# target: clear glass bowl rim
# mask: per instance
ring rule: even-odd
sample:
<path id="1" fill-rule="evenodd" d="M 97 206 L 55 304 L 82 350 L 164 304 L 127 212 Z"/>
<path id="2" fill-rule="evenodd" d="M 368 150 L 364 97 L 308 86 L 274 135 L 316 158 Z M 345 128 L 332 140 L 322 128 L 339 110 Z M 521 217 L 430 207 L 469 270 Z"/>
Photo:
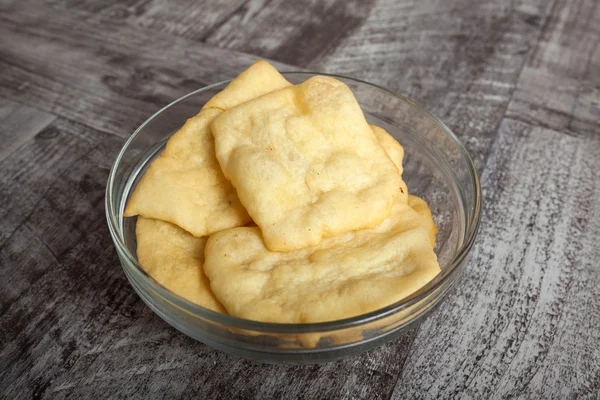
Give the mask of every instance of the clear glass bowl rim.
<path id="1" fill-rule="evenodd" d="M 445 283 L 453 277 L 469 252 L 473 244 L 479 227 L 481 208 L 481 191 L 479 178 L 472 160 L 465 148 L 453 132 L 438 118 L 422 106 L 394 91 L 366 81 L 341 75 L 316 72 L 293 71 L 281 73 L 284 75 L 305 76 L 322 75 L 370 86 L 376 89 L 384 91 L 410 104 L 441 127 L 456 145 L 467 166 L 471 181 L 475 189 L 471 200 L 474 205 L 471 210 L 465 210 L 466 224 L 462 243 L 451 262 L 439 275 L 415 293 L 395 303 L 371 312 L 339 320 L 306 324 L 270 323 L 243 319 L 211 310 L 191 302 L 179 296 L 156 281 L 139 264 L 135 256 L 130 252 L 125 244 L 120 221 L 123 217 L 113 199 L 116 171 L 126 150 L 139 133 L 156 117 L 176 104 L 204 91 L 228 84 L 232 80 L 226 80 L 203 87 L 187 94 L 173 101 L 156 112 L 137 128 L 123 146 L 110 170 L 105 196 L 105 208 L 109 231 L 116 246 L 122 263 L 126 261 L 127 267 L 167 300 L 190 314 L 206 319 L 214 323 L 234 328 L 251 330 L 266 333 L 276 334 L 325 332 L 346 329 L 373 322 L 400 312 L 420 302 L 438 290 L 442 290 Z M 463 194 L 461 190 L 460 195 L 464 205 Z"/>

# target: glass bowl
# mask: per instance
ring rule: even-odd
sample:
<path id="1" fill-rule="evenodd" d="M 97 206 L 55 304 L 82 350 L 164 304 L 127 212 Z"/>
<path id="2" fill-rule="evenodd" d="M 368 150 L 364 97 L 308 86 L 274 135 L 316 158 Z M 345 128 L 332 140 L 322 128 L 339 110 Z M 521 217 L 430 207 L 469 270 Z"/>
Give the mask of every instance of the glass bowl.
<path id="1" fill-rule="evenodd" d="M 394 92 L 370 83 L 346 77 L 329 75 L 341 80 L 351 88 L 369 122 L 383 127 L 403 145 L 405 152 L 403 177 L 411 193 L 425 199 L 430 207 L 439 230 L 435 249 L 442 271 L 434 280 L 407 298 L 376 311 L 347 319 L 311 324 L 289 324 L 265 323 L 242 319 L 212 311 L 185 300 L 158 283 L 141 268 L 136 257 L 135 218 L 124 218 L 123 213 L 127 200 L 147 167 L 161 152 L 168 138 L 182 126 L 186 119 L 196 114 L 207 101 L 227 85 L 229 81 L 214 84 L 195 91 L 173 102 L 153 115 L 136 130 L 121 150 L 110 172 L 106 193 L 106 211 L 109 229 L 124 271 L 133 288 L 150 308 L 168 323 L 183 333 L 212 347 L 235 355 L 266 362 L 291 363 L 314 363 L 331 361 L 373 348 L 398 337 L 421 321 L 444 297 L 457 282 L 477 231 L 480 217 L 481 195 L 478 177 L 471 159 L 457 138 L 440 120 L 412 101 Z M 300 72 L 282 74 L 293 83 L 299 83 L 317 74 Z"/>

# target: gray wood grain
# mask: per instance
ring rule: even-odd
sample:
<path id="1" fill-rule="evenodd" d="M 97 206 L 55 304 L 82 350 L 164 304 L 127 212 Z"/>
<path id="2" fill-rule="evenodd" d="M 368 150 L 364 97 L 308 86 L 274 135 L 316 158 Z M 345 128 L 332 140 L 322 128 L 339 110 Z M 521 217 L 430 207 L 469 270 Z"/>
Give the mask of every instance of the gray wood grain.
<path id="1" fill-rule="evenodd" d="M 600 275 L 597 239 L 600 233 L 600 195 L 595 174 L 599 167 L 600 133 L 599 6 L 594 0 L 525 0 L 506 2 L 468 0 L 273 1 L 252 0 L 236 2 L 135 0 L 97 2 L 89 0 L 0 0 L 0 216 L 0 397 L 7 398 L 383 398 L 597 398 L 600 394 Z M 481 231 L 461 285 L 421 327 L 402 338 L 354 358 L 317 366 L 279 366 L 258 364 L 219 353 L 176 332 L 144 306 L 125 279 L 105 225 L 103 195 L 109 167 L 128 134 L 157 108 L 200 86 L 235 76 L 258 56 L 291 65 L 349 75 L 379 83 L 410 96 L 440 116 L 462 138 L 482 172 L 485 207 Z"/>
<path id="2" fill-rule="evenodd" d="M 226 51 L 162 33 L 149 34 L 145 30 L 131 28 L 116 21 L 102 21 L 97 26 L 93 23 L 95 16 L 86 18 L 79 12 L 70 13 L 65 10 L 57 14 L 51 8 L 32 2 L 23 1 L 12 13 L 0 13 L 0 36 L 4 39 L 0 48 L 0 96 L 26 104 L 32 104 L 47 112 L 82 123 L 99 130 L 127 137 L 148 117 L 161 107 L 182 96 L 205 85 L 231 78 L 256 60 L 256 56 Z"/>
<path id="3" fill-rule="evenodd" d="M 11 154 L 23 143 L 28 139 L 36 134 L 54 120 L 54 116 L 36 109 L 16 103 L 0 98 L 0 136 L 3 140 L 0 146 L 0 161 Z"/>
<path id="4" fill-rule="evenodd" d="M 374 0 L 336 0 L 301 2 L 280 0 L 267 3 L 263 1 L 248 2 L 231 15 L 229 19 L 216 28 L 203 38 L 207 43 L 233 49 L 248 51 L 287 63 L 304 67 L 314 60 L 336 48 L 348 36 L 364 22 L 373 6 Z"/>
<path id="5" fill-rule="evenodd" d="M 598 394 L 600 378 L 600 309 L 600 269 L 596 266 L 600 251 L 597 245 L 600 229 L 600 188 L 593 177 L 600 168 L 600 141 L 577 137 L 507 119 L 502 122 L 482 179 L 485 206 L 480 236 L 474 248 L 461 288 L 441 309 L 421 327 L 394 393 L 411 398 L 421 398 L 423 388 L 429 388 L 428 398 L 502 398 L 516 396 L 544 399 Z"/>
<path id="6" fill-rule="evenodd" d="M 538 125 L 569 132 L 576 135 L 585 134 L 599 135 L 600 130 L 600 5 L 595 0 L 581 0 L 577 1 L 562 1 L 555 4 L 552 15 L 545 25 L 540 39 L 517 84 L 517 88 L 507 113 L 510 117 L 526 121 L 532 120 Z"/>

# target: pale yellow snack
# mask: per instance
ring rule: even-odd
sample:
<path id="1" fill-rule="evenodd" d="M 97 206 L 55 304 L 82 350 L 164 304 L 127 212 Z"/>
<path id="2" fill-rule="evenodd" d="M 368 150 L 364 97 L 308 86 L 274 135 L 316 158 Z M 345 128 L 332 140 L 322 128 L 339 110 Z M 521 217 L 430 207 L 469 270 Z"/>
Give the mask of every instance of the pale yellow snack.
<path id="1" fill-rule="evenodd" d="M 234 79 L 225 89 L 208 102 L 200 113 L 187 121 L 181 129 L 170 138 L 163 153 L 152 164 L 139 182 L 126 207 L 124 216 L 140 215 L 173 223 L 196 236 L 201 237 L 222 229 L 245 225 L 252 220 L 240 202 L 234 187 L 224 176 L 215 156 L 214 139 L 209 127 L 210 122 L 222 112 L 222 108 L 227 108 L 282 87 L 291 85 L 275 69 L 265 62 L 259 61 Z"/>
<path id="2" fill-rule="evenodd" d="M 199 305 L 221 313 L 227 313 L 223 307 L 212 293 L 209 282 L 202 269 L 204 260 L 204 249 L 207 238 L 196 238 L 173 224 L 157 220 L 138 217 L 136 228 L 137 254 L 140 265 L 156 280 L 164 286 L 180 296 Z"/>
<path id="3" fill-rule="evenodd" d="M 214 293 L 231 315 L 256 321 L 291 323 L 305 323 L 335 320 L 369 312 L 393 303 L 409 295 L 423 286 L 436 276 L 440 270 L 422 217 L 405 203 L 397 200 L 389 217 L 374 228 L 346 233 L 323 240 L 319 245 L 285 253 L 269 251 L 263 241 L 260 229 L 244 227 L 231 229 L 212 234 L 206 245 L 204 270 L 210 281 Z"/>
<path id="4" fill-rule="evenodd" d="M 417 314 L 427 310 L 429 306 L 422 307 L 425 300 L 420 301 L 402 311 L 364 326 L 349 328 L 343 331 L 336 331 L 327 337 L 338 345 L 354 342 L 363 338 L 363 332 L 367 331 L 384 330 L 389 330 L 405 321 L 404 317 L 407 317 L 415 312 L 416 309 L 423 308 Z M 408 204 L 423 218 L 421 225 L 428 233 L 432 248 L 435 246 L 435 238 L 438 230 L 433 220 L 431 212 L 426 202 L 422 199 L 413 195 L 408 195 Z M 314 347 L 309 345 L 313 342 L 305 344 L 303 341 L 303 346 Z M 316 343 L 322 337 L 318 336 Z"/>
<path id="5" fill-rule="evenodd" d="M 396 166 L 401 174 L 403 173 L 403 166 L 404 150 L 398 141 L 394 138 L 386 131 L 382 128 L 375 125 L 370 125 L 377 139 Z"/>
<path id="6" fill-rule="evenodd" d="M 403 170 L 403 164 L 404 150 L 400 143 L 395 139 L 386 131 L 382 128 L 374 125 L 370 125 L 377 139 L 398 169 L 402 176 Z M 408 189 L 406 184 L 402 179 L 399 187 L 400 191 L 399 198 L 406 203 L 408 200 Z"/>
<path id="7" fill-rule="evenodd" d="M 246 224 L 251 220 L 245 209 L 241 204 L 234 188 L 224 177 L 214 155 L 214 141 L 208 125 L 215 116 L 223 111 L 216 109 L 206 109 L 187 121 L 185 125 L 169 140 L 164 151 L 151 165 L 141 179 L 131 197 L 124 212 L 125 216 L 140 215 L 173 223 L 198 237 L 202 237 L 219 230 Z"/>
<path id="8" fill-rule="evenodd" d="M 258 60 L 249 68 L 236 77 L 224 90 L 217 94 L 203 106 L 203 109 L 210 108 L 217 108 L 226 110 L 275 90 L 281 89 L 291 85 L 275 68 L 265 61 Z"/>
<path id="9" fill-rule="evenodd" d="M 425 228 L 428 233 L 430 242 L 433 248 L 435 247 L 436 239 L 436 234 L 438 233 L 438 229 L 435 223 L 430 209 L 427 203 L 422 199 L 418 197 L 413 195 L 408 195 L 408 205 L 414 210 L 422 216 L 424 223 L 423 227 Z"/>
<path id="10" fill-rule="evenodd" d="M 267 247 L 273 251 L 288 251 L 318 244 L 323 238 L 358 229 L 373 227 L 387 217 L 397 196 L 401 180 L 399 172 L 375 137 L 351 91 L 345 84 L 333 78 L 318 76 L 309 79 L 301 84 L 276 91 L 247 102 L 226 111 L 214 120 L 211 126 L 215 139 L 216 154 L 225 176 L 233 183 L 243 204 L 262 231 Z"/>

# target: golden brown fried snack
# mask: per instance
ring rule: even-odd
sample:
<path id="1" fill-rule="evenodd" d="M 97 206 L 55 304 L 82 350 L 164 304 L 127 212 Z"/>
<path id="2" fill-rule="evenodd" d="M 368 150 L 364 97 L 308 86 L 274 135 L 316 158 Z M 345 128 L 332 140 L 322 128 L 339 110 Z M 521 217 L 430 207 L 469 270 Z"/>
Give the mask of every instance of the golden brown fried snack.
<path id="1" fill-rule="evenodd" d="M 370 125 L 379 142 L 398 169 L 402 176 L 403 170 L 403 164 L 404 150 L 400 143 L 395 139 L 386 131 L 384 129 L 374 125 Z M 400 189 L 399 199 L 404 202 L 408 202 L 408 189 L 404 180 L 401 180 L 399 189 Z"/>
<path id="2" fill-rule="evenodd" d="M 418 197 L 413 195 L 408 195 L 408 205 L 415 211 L 420 214 L 423 219 L 424 223 L 424 228 L 427 230 L 432 247 L 435 247 L 436 239 L 436 234 L 438 233 L 438 229 L 433 219 L 433 217 L 428 205 L 424 200 Z"/>
<path id="3" fill-rule="evenodd" d="M 430 281 L 440 270 L 437 259 L 430 242 L 424 218 L 405 203 L 397 200 L 389 217 L 374 228 L 346 233 L 323 240 L 319 245 L 289 252 L 271 252 L 266 246 L 258 228 L 235 228 L 218 232 L 210 237 L 206 246 L 204 270 L 210 281 L 214 293 L 231 315 L 252 320 L 285 323 L 306 323 L 336 320 L 369 312 L 393 303 L 409 295 Z"/>
<path id="4" fill-rule="evenodd" d="M 240 74 L 222 91 L 216 95 L 203 106 L 203 109 L 212 108 L 217 108 L 226 110 L 270 92 L 287 87 L 291 85 L 275 68 L 265 61 L 257 60 L 251 67 Z"/>
<path id="5" fill-rule="evenodd" d="M 366 120 L 350 89 L 343 83 L 333 78 L 317 76 L 295 86 L 282 89 L 244 103 L 225 112 L 215 119 L 211 125 L 215 140 L 216 155 L 225 175 L 235 186 L 242 203 L 261 230 L 267 247 L 273 251 L 288 251 L 318 244 L 323 238 L 358 229 L 373 227 L 388 216 L 401 187 L 401 178 L 398 169 L 386 154 Z"/>
<path id="6" fill-rule="evenodd" d="M 401 174 L 403 173 L 403 164 L 404 150 L 400 143 L 395 139 L 386 131 L 382 128 L 374 125 L 370 125 L 377 139 L 396 166 Z"/>
<path id="7" fill-rule="evenodd" d="M 245 225 L 252 220 L 240 202 L 234 187 L 223 175 L 215 156 L 214 139 L 209 127 L 210 122 L 221 113 L 224 108 L 232 107 L 250 99 L 291 84 L 284 79 L 273 67 L 263 61 L 259 61 L 234 80 L 221 92 L 208 102 L 200 113 L 187 121 L 181 129 L 170 138 L 163 153 L 150 166 L 138 184 L 127 205 L 124 216 L 140 215 L 173 223 L 197 237 L 201 237 L 222 229 Z"/>
<path id="8" fill-rule="evenodd" d="M 172 224 L 162 221 L 138 217 L 136 228 L 137 254 L 140 265 L 156 280 L 164 286 L 180 296 L 192 302 L 215 311 L 226 313 L 223 307 L 212 293 L 209 282 L 203 271 L 204 249 L 207 237 L 197 238 Z"/>

